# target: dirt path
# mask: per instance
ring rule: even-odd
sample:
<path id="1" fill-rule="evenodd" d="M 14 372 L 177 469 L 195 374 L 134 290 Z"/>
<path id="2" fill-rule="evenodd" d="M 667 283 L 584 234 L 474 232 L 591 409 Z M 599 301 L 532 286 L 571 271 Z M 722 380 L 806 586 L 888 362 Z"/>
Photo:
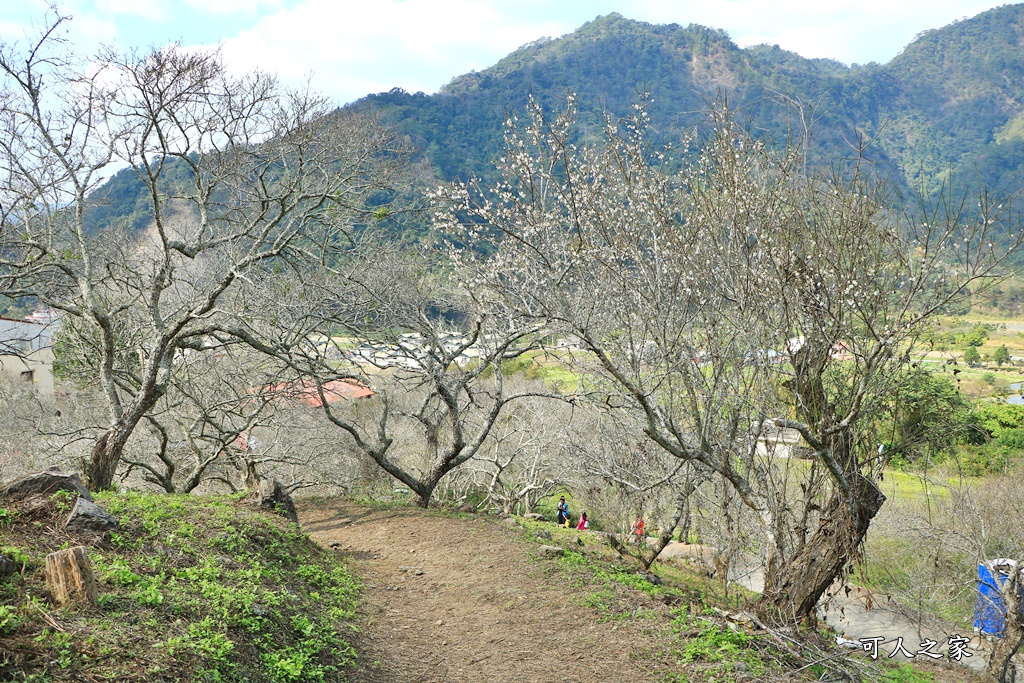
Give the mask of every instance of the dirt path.
<path id="1" fill-rule="evenodd" d="M 583 606 L 579 589 L 565 585 L 564 573 L 549 560 L 537 559 L 536 546 L 523 540 L 520 532 L 492 518 L 454 519 L 415 509 L 378 510 L 363 508 L 343 500 L 323 506 L 300 505 L 300 520 L 316 541 L 335 548 L 364 580 L 363 630 L 360 640 L 362 666 L 355 680 L 359 683 L 458 682 L 465 681 L 591 683 L 598 681 L 651 681 L 659 678 L 659 663 L 641 654 L 650 637 L 643 629 L 654 627 L 635 619 L 601 623 L 597 610 Z"/>

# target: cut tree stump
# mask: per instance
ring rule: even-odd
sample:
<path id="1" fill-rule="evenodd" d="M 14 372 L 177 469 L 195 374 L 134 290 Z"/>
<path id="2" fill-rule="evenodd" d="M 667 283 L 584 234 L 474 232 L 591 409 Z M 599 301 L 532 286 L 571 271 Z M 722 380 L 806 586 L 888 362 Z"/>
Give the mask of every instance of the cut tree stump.
<path id="1" fill-rule="evenodd" d="M 70 603 L 85 602 L 93 606 L 97 604 L 97 590 L 90 562 L 85 545 L 51 553 L 46 556 L 45 576 L 47 589 L 55 603 L 60 606 Z"/>

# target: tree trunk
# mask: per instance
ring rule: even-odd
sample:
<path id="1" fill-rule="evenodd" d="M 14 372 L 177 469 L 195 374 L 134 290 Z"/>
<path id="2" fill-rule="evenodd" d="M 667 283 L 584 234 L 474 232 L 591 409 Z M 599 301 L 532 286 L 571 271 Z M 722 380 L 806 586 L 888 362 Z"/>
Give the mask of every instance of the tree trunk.
<path id="1" fill-rule="evenodd" d="M 1004 612 L 1003 630 L 1000 638 L 995 639 L 986 671 L 993 683 L 1016 683 L 1018 679 L 1016 667 L 1013 660 L 1024 644 L 1024 619 L 1021 615 L 1020 584 L 1021 568 L 1016 565 L 1004 582 L 1000 582 L 998 570 L 993 576 L 999 585 L 1000 593 L 1003 600 Z"/>
<path id="2" fill-rule="evenodd" d="M 428 508 L 434 489 L 434 485 L 428 485 L 423 485 L 415 489 L 414 490 L 414 502 L 417 506 L 425 509 Z"/>
<path id="3" fill-rule="evenodd" d="M 246 458 L 244 462 L 245 468 L 245 479 L 244 484 L 247 489 L 251 490 L 255 490 L 261 480 L 257 473 L 255 464 Z"/>
<path id="4" fill-rule="evenodd" d="M 113 484 L 117 468 L 120 463 L 125 446 L 138 424 L 164 393 L 162 387 L 138 395 L 122 414 L 94 444 L 86 470 L 86 485 L 91 492 L 109 489 Z"/>
<path id="5" fill-rule="evenodd" d="M 872 520 L 885 501 L 885 497 L 874 483 L 857 473 L 849 473 L 849 478 L 853 500 L 853 519 L 849 499 L 838 491 L 823 512 L 821 522 L 813 537 L 791 558 L 782 565 L 768 568 L 764 592 L 757 606 L 757 611 L 762 618 L 776 622 L 789 623 L 802 620 L 812 615 L 819 599 L 841 573 L 844 567 L 854 556 Z"/>
<path id="6" fill-rule="evenodd" d="M 1024 633 L 1019 624 L 1015 628 L 1009 627 L 1004 630 L 1003 637 L 995 640 L 987 667 L 987 673 L 993 683 L 1016 683 L 1018 680 L 1016 668 L 1013 659 L 1024 643 Z"/>
<path id="7" fill-rule="evenodd" d="M 97 589 L 89 560 L 84 545 L 51 553 L 46 556 L 44 571 L 47 589 L 54 602 L 60 606 L 70 603 L 84 602 L 94 606 L 97 604 Z"/>
<path id="8" fill-rule="evenodd" d="M 124 447 L 131 433 L 131 429 L 125 427 L 119 422 L 102 435 L 93 446 L 85 473 L 86 485 L 90 491 L 99 491 L 111 488 L 117 468 L 120 462 Z"/>
<path id="9" fill-rule="evenodd" d="M 682 521 L 680 522 L 678 539 L 680 543 L 689 544 L 689 540 L 692 523 L 691 509 L 689 497 L 688 497 L 684 508 Z"/>

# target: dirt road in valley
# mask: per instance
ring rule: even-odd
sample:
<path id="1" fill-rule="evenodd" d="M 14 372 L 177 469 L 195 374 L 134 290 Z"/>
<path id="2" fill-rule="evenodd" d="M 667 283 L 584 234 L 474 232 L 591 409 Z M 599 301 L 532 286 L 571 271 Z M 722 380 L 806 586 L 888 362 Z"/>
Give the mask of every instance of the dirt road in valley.
<path id="1" fill-rule="evenodd" d="M 456 519 L 416 509 L 379 510 L 364 508 L 345 501 L 333 501 L 328 504 L 299 506 L 303 527 L 321 544 L 333 547 L 365 582 L 359 670 L 354 679 L 359 683 L 459 683 L 463 681 L 585 683 L 659 680 L 669 662 L 659 662 L 644 646 L 654 640 L 645 629 L 664 628 L 652 620 L 619 620 L 602 622 L 598 610 L 583 605 L 583 592 L 548 560 L 537 559 L 537 546 L 523 540 L 521 531 L 493 518 Z M 668 609 L 657 603 L 645 603 L 646 609 Z"/>

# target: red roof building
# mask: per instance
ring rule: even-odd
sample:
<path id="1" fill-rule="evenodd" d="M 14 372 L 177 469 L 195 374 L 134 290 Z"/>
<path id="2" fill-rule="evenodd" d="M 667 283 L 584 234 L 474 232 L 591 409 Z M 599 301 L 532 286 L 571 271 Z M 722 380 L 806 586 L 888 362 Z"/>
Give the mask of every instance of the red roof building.
<path id="1" fill-rule="evenodd" d="M 344 400 L 353 400 L 370 398 L 375 394 L 369 387 L 355 379 L 341 379 L 329 381 L 323 384 L 323 393 L 328 405 Z M 278 395 L 287 400 L 314 407 L 318 407 L 322 405 L 321 399 L 315 383 L 305 381 L 300 383 L 281 383 L 270 388 L 271 393 Z"/>

